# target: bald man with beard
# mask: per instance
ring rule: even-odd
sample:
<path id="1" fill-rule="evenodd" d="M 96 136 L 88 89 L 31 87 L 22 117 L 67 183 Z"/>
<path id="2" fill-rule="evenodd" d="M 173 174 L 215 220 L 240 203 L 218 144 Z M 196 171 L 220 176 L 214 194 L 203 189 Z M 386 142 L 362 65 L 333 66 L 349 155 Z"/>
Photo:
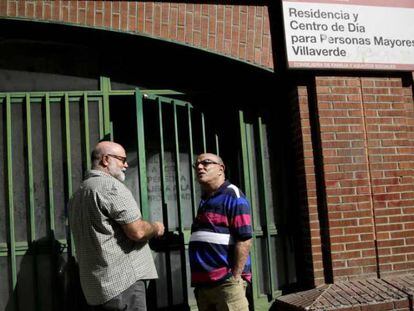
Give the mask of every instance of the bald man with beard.
<path id="1" fill-rule="evenodd" d="M 87 173 L 84 181 L 70 200 L 68 205 L 69 221 L 75 244 L 76 256 L 79 266 L 81 286 L 87 302 L 95 310 L 146 310 L 145 287 L 145 280 L 154 279 L 158 277 L 148 243 L 149 239 L 159 237 L 164 234 L 164 225 L 159 222 L 151 223 L 143 220 L 138 205 L 130 191 L 123 183 L 128 166 L 125 149 L 119 144 L 113 142 L 105 141 L 97 144 L 92 153 L 92 169 Z"/>

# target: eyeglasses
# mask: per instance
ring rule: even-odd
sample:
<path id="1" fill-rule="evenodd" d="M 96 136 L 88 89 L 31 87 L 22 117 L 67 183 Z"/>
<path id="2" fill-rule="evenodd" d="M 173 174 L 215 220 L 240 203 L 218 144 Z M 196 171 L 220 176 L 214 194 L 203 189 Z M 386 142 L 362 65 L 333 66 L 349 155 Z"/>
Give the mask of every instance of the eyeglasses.
<path id="1" fill-rule="evenodd" d="M 200 164 L 205 167 L 206 166 L 213 164 L 223 165 L 220 163 L 216 162 L 209 159 L 205 159 L 205 160 L 198 161 L 196 162 L 192 165 L 195 170 Z"/>
<path id="2" fill-rule="evenodd" d="M 106 155 L 117 159 L 123 163 L 124 165 L 127 161 L 127 157 L 120 156 L 111 154 L 106 154 Z"/>

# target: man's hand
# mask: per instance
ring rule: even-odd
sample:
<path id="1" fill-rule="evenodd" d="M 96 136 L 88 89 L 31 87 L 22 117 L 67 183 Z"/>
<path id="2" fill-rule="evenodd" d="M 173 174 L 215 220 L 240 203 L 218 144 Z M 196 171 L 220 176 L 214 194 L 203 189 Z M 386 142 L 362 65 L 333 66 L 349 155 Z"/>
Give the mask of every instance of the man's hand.
<path id="1" fill-rule="evenodd" d="M 239 281 L 242 279 L 241 274 L 237 274 L 237 275 L 233 273 L 233 276 L 234 280 Z"/>
<path id="2" fill-rule="evenodd" d="M 152 223 L 153 229 L 155 233 L 154 237 L 159 237 L 163 235 L 165 230 L 165 229 L 164 225 L 160 222 L 154 222 Z"/>

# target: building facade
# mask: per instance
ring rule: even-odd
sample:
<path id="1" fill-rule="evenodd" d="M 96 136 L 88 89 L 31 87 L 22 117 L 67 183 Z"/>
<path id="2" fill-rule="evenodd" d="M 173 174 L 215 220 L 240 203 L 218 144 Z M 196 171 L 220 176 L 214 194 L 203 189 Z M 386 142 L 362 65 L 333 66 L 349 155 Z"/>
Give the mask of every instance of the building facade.
<path id="1" fill-rule="evenodd" d="M 294 292 L 324 288 L 325 284 L 351 284 L 357 280 L 378 280 L 409 275 L 414 271 L 414 117 L 413 72 L 392 70 L 291 69 L 287 65 L 283 27 L 282 1 L 151 2 L 147 1 L 5 1 L 0 1 L 0 151 L 0 208 L 0 307 L 9 310 L 52 310 L 71 294 L 76 296 L 69 267 L 73 253 L 66 221 L 65 203 L 89 166 L 89 151 L 100 138 L 114 139 L 125 145 L 132 162 L 127 182 L 142 207 L 144 217 L 163 221 L 169 229 L 165 241 L 152 245 L 161 279 L 149 286 L 149 303 L 154 310 L 194 308 L 194 297 L 188 281 L 188 259 L 186 254 L 191 220 L 197 205 L 198 190 L 190 166 L 196 154 L 206 150 L 220 153 L 228 165 L 228 178 L 240 185 L 252 202 L 255 237 L 253 283 L 248 293 L 254 310 L 268 310 L 277 297 Z M 285 298 L 283 307 L 275 303 L 273 307 L 285 310 L 296 304 Z M 37 288 L 29 298 L 22 298 L 25 290 Z"/>

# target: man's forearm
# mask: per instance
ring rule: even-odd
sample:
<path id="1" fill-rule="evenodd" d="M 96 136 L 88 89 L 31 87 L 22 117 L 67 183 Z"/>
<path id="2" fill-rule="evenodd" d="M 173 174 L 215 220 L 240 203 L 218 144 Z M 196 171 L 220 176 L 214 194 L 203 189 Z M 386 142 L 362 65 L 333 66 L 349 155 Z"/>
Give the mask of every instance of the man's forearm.
<path id="1" fill-rule="evenodd" d="M 252 239 L 248 239 L 250 240 L 236 242 L 234 252 L 234 263 L 232 271 L 233 275 L 237 278 L 241 276 L 242 273 L 248 257 L 252 242 Z"/>
<path id="2" fill-rule="evenodd" d="M 150 223 L 146 221 L 142 220 L 138 220 L 131 223 L 123 225 L 122 226 L 125 233 L 129 238 L 135 241 L 146 241 L 152 238 L 152 237 L 156 237 L 160 236 L 164 234 L 164 227 L 162 223 L 158 222 Z"/>

